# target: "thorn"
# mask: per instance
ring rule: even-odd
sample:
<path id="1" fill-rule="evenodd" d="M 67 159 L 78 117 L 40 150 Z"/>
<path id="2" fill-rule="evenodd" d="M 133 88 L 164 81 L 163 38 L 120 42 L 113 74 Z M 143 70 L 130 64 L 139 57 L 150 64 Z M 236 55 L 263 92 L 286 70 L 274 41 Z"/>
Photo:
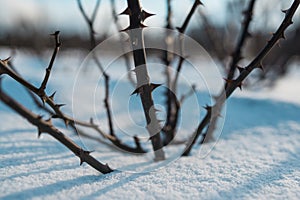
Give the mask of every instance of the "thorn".
<path id="1" fill-rule="evenodd" d="M 142 21 L 143 21 L 149 17 L 153 16 L 154 15 L 156 14 L 149 13 L 144 10 L 142 10 Z"/>
<path id="2" fill-rule="evenodd" d="M 70 122 L 68 119 L 64 119 L 64 122 L 67 129 Z"/>
<path id="3" fill-rule="evenodd" d="M 54 93 L 49 96 L 49 97 L 53 102 L 54 98 L 54 97 L 56 93 L 56 90 Z"/>
<path id="4" fill-rule="evenodd" d="M 43 117 L 43 115 L 38 115 L 37 118 L 39 120 L 41 120 Z"/>
<path id="5" fill-rule="evenodd" d="M 286 39 L 284 31 L 283 33 L 282 31 L 281 38 L 285 40 Z"/>
<path id="6" fill-rule="evenodd" d="M 80 159 L 80 167 L 85 161 L 85 156 L 89 155 L 92 151 L 86 151 L 82 149 L 80 149 L 79 155 L 78 155 Z"/>
<path id="7" fill-rule="evenodd" d="M 84 161 L 80 156 L 80 166 L 83 166 L 81 165 L 85 162 Z"/>
<path id="8" fill-rule="evenodd" d="M 55 106 L 56 108 L 60 108 L 66 105 L 67 104 L 56 104 Z"/>
<path id="9" fill-rule="evenodd" d="M 227 84 L 231 84 L 233 81 L 234 80 L 230 80 L 226 78 L 223 78 Z"/>
<path id="10" fill-rule="evenodd" d="M 39 139 L 42 133 L 42 132 L 39 128 L 38 130 L 38 139 Z"/>
<path id="11" fill-rule="evenodd" d="M 90 118 L 90 124 L 92 124 L 93 126 L 94 122 L 93 118 Z"/>
<path id="12" fill-rule="evenodd" d="M 209 112 L 211 112 L 212 108 L 213 107 L 207 105 L 202 107 L 207 110 Z"/>
<path id="13" fill-rule="evenodd" d="M 138 24 L 140 25 L 140 28 L 146 28 L 147 26 L 142 23 Z"/>
<path id="14" fill-rule="evenodd" d="M 120 15 L 127 15 L 131 16 L 132 14 L 132 13 L 130 9 L 130 8 L 127 7 L 124 11 L 119 14 Z"/>
<path id="15" fill-rule="evenodd" d="M 280 10 L 285 14 L 287 14 L 289 11 L 289 9 L 285 9 L 287 10 Z"/>
<path id="16" fill-rule="evenodd" d="M 231 80 L 224 78 L 224 79 L 228 85 L 231 84 L 237 80 Z M 242 83 L 240 83 L 242 82 L 238 83 L 237 87 L 239 87 L 241 91 L 242 89 Z"/>
<path id="17" fill-rule="evenodd" d="M 260 63 L 257 68 L 262 70 L 264 73 L 264 68 L 262 63 Z"/>
<path id="18" fill-rule="evenodd" d="M 176 28 L 181 34 L 183 31 L 184 30 L 180 27 L 176 27 Z"/>
<path id="19" fill-rule="evenodd" d="M 137 88 L 131 93 L 131 96 L 135 94 L 137 95 L 141 93 L 142 89 L 143 86 L 141 86 Z M 163 84 L 157 84 L 151 83 L 150 85 L 151 89 L 151 93 L 152 92 L 158 87 L 162 85 Z"/>
<path id="20" fill-rule="evenodd" d="M 131 96 L 135 94 L 138 95 L 140 92 L 142 86 L 140 87 L 135 89 L 131 94 Z"/>
<path id="21" fill-rule="evenodd" d="M 243 85 L 241 81 L 238 85 L 238 86 L 242 92 L 242 85 Z"/>
<path id="22" fill-rule="evenodd" d="M 3 60 L 1 60 L 6 66 L 8 63 L 11 59 L 10 55 L 9 57 Z"/>
<path id="23" fill-rule="evenodd" d="M 238 66 L 237 67 L 237 68 L 241 74 L 245 69 L 245 68 Z"/>
<path id="24" fill-rule="evenodd" d="M 49 35 L 54 36 L 55 36 L 59 35 L 60 31 L 56 31 L 53 33 Z"/>
<path id="25" fill-rule="evenodd" d="M 157 84 L 151 83 L 151 93 L 153 91 L 158 87 L 162 85 L 163 84 Z"/>

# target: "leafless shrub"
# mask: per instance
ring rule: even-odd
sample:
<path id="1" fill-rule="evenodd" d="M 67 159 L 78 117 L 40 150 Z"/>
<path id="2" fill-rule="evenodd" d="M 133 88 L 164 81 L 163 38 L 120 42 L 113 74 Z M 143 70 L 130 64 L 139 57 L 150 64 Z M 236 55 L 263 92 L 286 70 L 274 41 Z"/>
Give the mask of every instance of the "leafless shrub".
<path id="1" fill-rule="evenodd" d="M 54 101 L 55 93 L 48 95 L 46 93 L 46 89 L 57 54 L 61 45 L 59 38 L 59 31 L 56 31 L 53 35 L 55 39 L 55 46 L 43 80 L 39 87 L 34 86 L 23 78 L 14 68 L 9 59 L 0 60 L 0 76 L 8 75 L 17 82 L 24 86 L 39 107 L 47 111 L 52 116 L 46 120 L 30 111 L 14 99 L 6 94 L 0 86 L 0 101 L 5 104 L 38 128 L 38 136 L 43 133 L 48 133 L 69 149 L 80 158 L 80 163 L 86 162 L 100 172 L 107 173 L 114 171 L 109 166 L 101 163 L 91 156 L 91 152 L 83 149 L 72 141 L 52 124 L 52 119 L 57 118 L 63 121 L 66 125 L 70 127 L 79 135 L 93 139 L 98 140 L 99 138 L 92 136 L 88 133 L 82 131 L 79 127 L 85 127 L 97 132 L 104 139 L 104 143 L 114 146 L 131 153 L 147 153 L 140 143 L 138 135 L 134 136 L 135 147 L 132 147 L 122 142 L 118 137 L 114 129 L 113 118 L 110 103 L 110 77 L 104 69 L 98 57 L 93 53 L 93 60 L 96 64 L 100 72 L 104 77 L 105 92 L 104 102 L 109 130 L 109 134 L 105 133 L 92 119 L 88 122 L 81 121 L 74 119 L 63 112 L 59 109 L 65 104 L 59 104 Z M 164 146 L 171 143 L 177 133 L 178 119 L 178 114 L 184 100 L 195 88 L 179 99 L 177 97 L 178 78 L 183 68 L 184 57 L 180 57 L 175 66 L 172 66 L 176 57 L 168 52 L 163 52 L 162 61 L 166 66 L 165 75 L 166 84 L 169 88 L 165 92 L 167 116 L 165 125 L 161 127 L 157 118 L 152 95 L 153 90 L 161 85 L 150 81 L 147 65 L 143 34 L 143 30 L 146 26 L 143 22 L 153 15 L 142 9 L 139 0 L 127 0 L 128 7 L 121 13 L 129 16 L 130 25 L 123 30 L 127 32 L 130 38 L 133 51 L 132 54 L 135 66 L 136 81 L 133 77 L 128 77 L 133 85 L 136 82 L 136 88 L 132 93 L 140 96 L 144 112 L 146 122 L 156 161 L 165 160 Z M 247 8 L 244 14 L 244 20 L 237 44 L 231 58 L 228 67 L 225 63 L 224 66 L 228 71 L 225 79 L 224 88 L 216 98 L 214 105 L 208 105 L 205 107 L 207 111 L 205 117 L 200 121 L 196 130 L 186 143 L 186 148 L 182 155 L 187 156 L 200 138 L 200 144 L 211 141 L 212 140 L 216 122 L 220 115 L 220 112 L 224 103 L 233 93 L 238 88 L 242 89 L 244 80 L 256 69 L 264 70 L 262 62 L 279 40 L 285 39 L 285 30 L 293 23 L 292 19 L 299 5 L 300 0 L 294 0 L 290 8 L 284 11 L 285 16 L 281 24 L 266 45 L 261 48 L 259 52 L 247 66 L 243 67 L 239 64 L 244 48 L 246 39 L 250 37 L 249 29 L 256 0 L 250 0 Z M 88 25 L 90 39 L 90 50 L 94 49 L 97 44 L 95 36 L 94 24 L 100 4 L 100 0 L 97 1 L 91 17 L 90 18 L 83 8 L 80 0 L 77 0 L 78 7 Z M 190 11 L 186 17 L 182 26 L 176 29 L 182 34 L 185 33 L 193 15 L 202 3 L 200 0 L 195 0 Z M 171 19 L 172 13 L 171 0 L 166 0 L 168 11 L 165 28 L 175 29 Z M 166 46 L 172 46 L 172 42 L 176 39 L 173 35 L 166 34 Z M 115 25 L 120 30 L 114 5 L 114 1 L 111 2 Z M 222 50 L 214 49 L 220 60 L 224 58 Z M 206 19 L 207 31 L 215 32 Z M 175 76 L 168 72 L 168 68 L 174 68 L 176 71 Z M 129 58 L 126 54 L 127 70 L 131 70 L 129 66 Z M 239 76 L 235 77 L 235 72 L 239 72 Z"/>

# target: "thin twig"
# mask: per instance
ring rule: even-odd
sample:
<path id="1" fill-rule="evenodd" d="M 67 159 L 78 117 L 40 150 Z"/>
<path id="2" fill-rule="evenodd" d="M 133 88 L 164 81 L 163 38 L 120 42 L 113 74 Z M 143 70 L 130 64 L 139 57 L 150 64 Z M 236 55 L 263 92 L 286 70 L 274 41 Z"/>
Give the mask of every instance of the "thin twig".
<path id="1" fill-rule="evenodd" d="M 102 136 L 110 141 L 115 145 L 121 149 L 130 153 L 145 153 L 146 151 L 140 147 L 142 145 L 138 145 L 135 147 L 131 147 L 127 145 L 122 143 L 117 137 L 113 136 L 107 134 L 99 128 L 99 126 L 95 124 L 91 121 L 92 122 L 87 122 L 76 120 L 62 112 L 60 108 L 65 104 L 59 104 L 55 103 L 54 99 L 55 95 L 55 91 L 52 95 L 48 96 L 44 91 L 37 88 L 22 78 L 15 69 L 9 59 L 0 61 L 0 70 L 14 79 L 26 88 L 35 103 L 38 107 L 43 109 L 50 114 L 52 118 L 58 118 L 63 120 L 66 126 L 69 125 L 76 131 L 76 125 L 93 129 L 97 132 Z M 48 104 L 52 109 L 52 110 L 49 109 L 36 98 L 32 93 L 36 94 Z"/>
<path id="2" fill-rule="evenodd" d="M 169 30 L 166 30 L 165 43 L 166 47 L 166 51 L 164 51 L 162 61 L 163 61 L 165 65 L 165 69 L 166 83 L 167 87 L 165 93 L 164 93 L 166 97 L 166 104 L 167 110 L 166 121 L 164 126 L 162 130 L 163 130 L 164 136 L 164 142 L 163 140 L 164 146 L 165 146 L 171 142 L 169 141 L 172 141 L 174 137 L 174 132 L 172 128 L 174 126 L 170 125 L 173 124 L 174 118 L 174 113 L 176 112 L 174 106 L 174 101 L 172 97 L 173 93 L 171 90 L 171 81 L 172 83 L 171 73 L 170 68 L 171 70 L 171 63 L 174 59 L 172 52 L 169 52 L 173 45 L 174 41 L 174 37 L 170 32 Z M 167 8 L 166 24 L 165 27 L 167 29 L 173 29 L 172 18 L 171 20 L 173 12 L 171 2 L 173 0 L 166 0 Z"/>
<path id="3" fill-rule="evenodd" d="M 110 135 L 116 137 L 114 130 L 112 117 L 111 110 L 109 102 L 109 76 L 105 71 L 100 61 L 93 51 L 92 54 L 94 60 L 100 71 L 103 75 L 104 76 L 105 90 L 105 94 L 104 103 L 108 120 L 108 126 L 110 131 Z M 82 0 L 77 0 L 78 5 L 81 12 L 84 18 L 87 23 L 89 28 L 91 45 L 91 50 L 93 50 L 96 46 L 96 39 L 94 33 L 94 24 L 96 13 L 97 15 L 98 8 L 100 4 L 100 0 L 98 0 L 94 8 L 94 11 L 92 16 L 91 19 L 88 17 L 82 6 L 81 1 Z"/>
<path id="4" fill-rule="evenodd" d="M 42 83 L 39 89 L 41 90 L 45 90 L 49 79 L 52 68 L 58 52 L 61 45 L 59 38 L 59 31 L 54 32 L 56 33 L 50 34 L 53 35 L 55 38 L 55 47 L 49 64 L 47 68 L 46 69 L 46 73 Z"/>
<path id="5" fill-rule="evenodd" d="M 123 53 L 123 57 L 125 61 L 126 68 L 128 73 L 127 72 L 127 77 L 129 81 L 132 85 L 133 86 L 137 85 L 136 84 L 131 72 L 131 67 L 129 54 L 128 53 L 124 53 L 125 52 L 125 48 L 124 47 L 123 42 L 125 39 L 123 35 L 124 34 L 119 34 L 120 36 L 120 45 Z M 111 2 L 112 15 L 114 20 L 114 23 L 117 29 L 117 30 L 121 30 L 122 28 L 120 24 L 119 23 L 118 19 L 118 15 L 116 11 L 116 7 L 115 0 L 111 0 L 110 2 Z"/>
<path id="6" fill-rule="evenodd" d="M 242 28 L 240 37 L 235 50 L 232 56 L 232 58 L 229 66 L 229 71 L 227 76 L 227 80 L 232 80 L 233 76 L 234 78 L 234 73 L 238 66 L 237 66 L 242 57 L 242 50 L 244 46 L 246 39 L 252 35 L 249 32 L 249 27 L 252 20 L 253 12 L 254 7 L 256 0 L 251 0 L 249 3 L 248 8 L 245 12 L 244 10 L 245 18 L 245 19 L 243 23 L 243 28 Z M 227 87 L 227 84 L 225 84 L 225 87 Z"/>
<path id="7" fill-rule="evenodd" d="M 177 29 L 179 31 L 180 51 L 181 55 L 176 69 L 174 80 L 170 81 L 170 88 L 167 92 L 167 98 L 168 96 L 167 105 L 167 120 L 163 129 L 165 133 L 165 138 L 164 145 L 166 145 L 170 143 L 173 139 L 174 138 L 176 129 L 179 112 L 180 108 L 180 104 L 176 97 L 177 91 L 178 79 L 185 59 L 183 56 L 183 34 L 185 33 L 189 23 L 198 6 L 203 5 L 201 1 L 199 0 L 195 0 L 194 3 L 183 24 L 180 28 L 178 26 Z"/>

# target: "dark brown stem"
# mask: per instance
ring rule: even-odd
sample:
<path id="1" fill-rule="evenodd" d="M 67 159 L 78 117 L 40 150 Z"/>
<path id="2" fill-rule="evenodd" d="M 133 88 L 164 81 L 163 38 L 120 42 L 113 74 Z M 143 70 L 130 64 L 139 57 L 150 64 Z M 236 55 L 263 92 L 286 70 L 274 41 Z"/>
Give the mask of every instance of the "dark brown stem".
<path id="1" fill-rule="evenodd" d="M 149 133 L 153 148 L 155 156 L 155 160 L 164 160 L 165 158 L 160 133 L 161 128 L 159 122 L 157 118 L 153 100 L 152 95 L 152 88 L 150 83 L 150 79 L 146 63 L 146 55 L 143 37 L 142 28 L 144 28 L 143 21 L 148 17 L 152 15 L 142 10 L 140 4 L 139 0 L 127 0 L 128 7 L 123 13 L 129 15 L 130 19 L 130 26 L 126 29 L 135 29 L 128 32 L 130 37 L 133 50 L 133 53 L 137 83 L 138 92 L 140 96 L 147 124 L 147 129 Z"/>
<path id="2" fill-rule="evenodd" d="M 57 31 L 53 34 L 50 35 L 53 35 L 55 38 L 55 47 L 49 64 L 47 68 L 46 69 L 46 73 L 43 81 L 39 89 L 39 90 L 44 91 L 46 88 L 46 86 L 48 82 L 52 68 L 58 52 L 61 45 L 59 38 L 59 31 Z"/>
<path id="3" fill-rule="evenodd" d="M 199 0 L 195 0 L 193 5 L 184 22 L 182 26 L 183 27 L 177 28 L 180 33 L 184 33 L 186 30 L 189 23 L 191 19 L 191 18 L 199 5 L 203 5 L 203 3 Z"/>
<path id="4" fill-rule="evenodd" d="M 269 40 L 267 44 L 253 60 L 250 64 L 240 71 L 240 75 L 237 79 L 230 82 L 225 90 L 216 100 L 216 104 L 211 108 L 213 112 L 208 111 L 206 115 L 199 125 L 196 132 L 193 134 L 188 143 L 185 152 L 182 154 L 185 156 L 189 155 L 192 148 L 198 138 L 203 132 L 204 128 L 206 128 L 209 123 L 211 119 L 212 115 L 219 115 L 220 108 L 221 108 L 225 100 L 229 98 L 236 89 L 236 88 L 241 87 L 243 81 L 255 68 L 262 69 L 261 62 L 276 44 L 279 40 L 285 38 L 284 34 L 286 29 L 292 24 L 293 24 L 292 19 L 294 15 L 300 4 L 300 0 L 294 0 L 293 4 L 289 9 L 285 11 L 285 17 L 277 30 L 273 35 L 273 37 Z"/>
<path id="5" fill-rule="evenodd" d="M 2 91 L 1 87 L 0 90 L 0 100 L 20 115 L 29 121 L 30 123 L 38 128 L 39 135 L 42 133 L 47 133 L 53 137 L 65 146 L 70 150 L 77 156 L 80 158 L 80 163 L 81 165 L 84 161 L 85 162 L 98 171 L 105 174 L 109 173 L 114 171 L 107 165 L 103 164 L 95 159 L 94 157 L 89 154 L 92 152 L 86 151 L 84 150 L 65 135 L 57 129 L 52 125 L 51 121 L 46 121 L 44 120 L 39 116 L 33 113 L 23 106 L 17 102 L 12 98 Z"/>

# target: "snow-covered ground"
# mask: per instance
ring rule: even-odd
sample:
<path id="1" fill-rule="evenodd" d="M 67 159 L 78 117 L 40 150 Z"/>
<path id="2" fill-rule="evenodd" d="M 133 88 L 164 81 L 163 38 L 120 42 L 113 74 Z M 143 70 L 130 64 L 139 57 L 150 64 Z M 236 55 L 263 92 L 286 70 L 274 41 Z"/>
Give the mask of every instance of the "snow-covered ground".
<path id="1" fill-rule="evenodd" d="M 152 171 L 144 171 L 140 174 L 121 170 L 132 164 L 133 160 L 126 162 L 122 161 L 120 170 L 103 176 L 87 165 L 79 166 L 79 160 L 63 146 L 45 133 L 41 139 L 37 139 L 37 129 L 0 103 L 0 199 L 144 199 L 268 199 L 300 199 L 300 103 L 299 70 L 295 70 L 286 77 L 282 79 L 271 89 L 266 89 L 259 91 L 236 91 L 235 95 L 228 101 L 226 115 L 222 118 L 225 122 L 222 133 L 214 145 L 206 145 L 194 149 L 191 156 L 177 159 Z M 78 61 L 62 59 L 58 61 L 60 68 L 55 70 L 48 88 L 58 90 L 57 99 L 61 102 L 69 104 L 64 111 L 71 113 L 72 97 L 70 90 L 74 83 L 71 69 L 65 66 L 71 66 Z M 22 61 L 15 60 L 19 70 L 28 80 L 34 83 L 39 83 L 43 76 L 44 68 L 35 68 L 35 73 L 20 66 L 23 62 L 27 65 L 37 65 L 36 61 L 32 63 L 24 55 Z M 18 93 L 18 97 L 29 107 L 31 101 L 27 100 L 26 93 L 9 79 L 4 79 L 3 84 L 5 90 L 12 94 Z M 115 161 L 113 152 L 106 150 L 94 154 L 103 162 Z M 88 105 L 82 105 L 80 118 L 95 114 L 85 109 Z M 64 128 L 60 128 L 82 146 L 82 141 Z M 98 149 L 106 149 L 99 144 Z M 35 107 L 31 107 L 32 111 L 37 111 Z M 85 93 L 82 97 L 84 102 Z"/>

